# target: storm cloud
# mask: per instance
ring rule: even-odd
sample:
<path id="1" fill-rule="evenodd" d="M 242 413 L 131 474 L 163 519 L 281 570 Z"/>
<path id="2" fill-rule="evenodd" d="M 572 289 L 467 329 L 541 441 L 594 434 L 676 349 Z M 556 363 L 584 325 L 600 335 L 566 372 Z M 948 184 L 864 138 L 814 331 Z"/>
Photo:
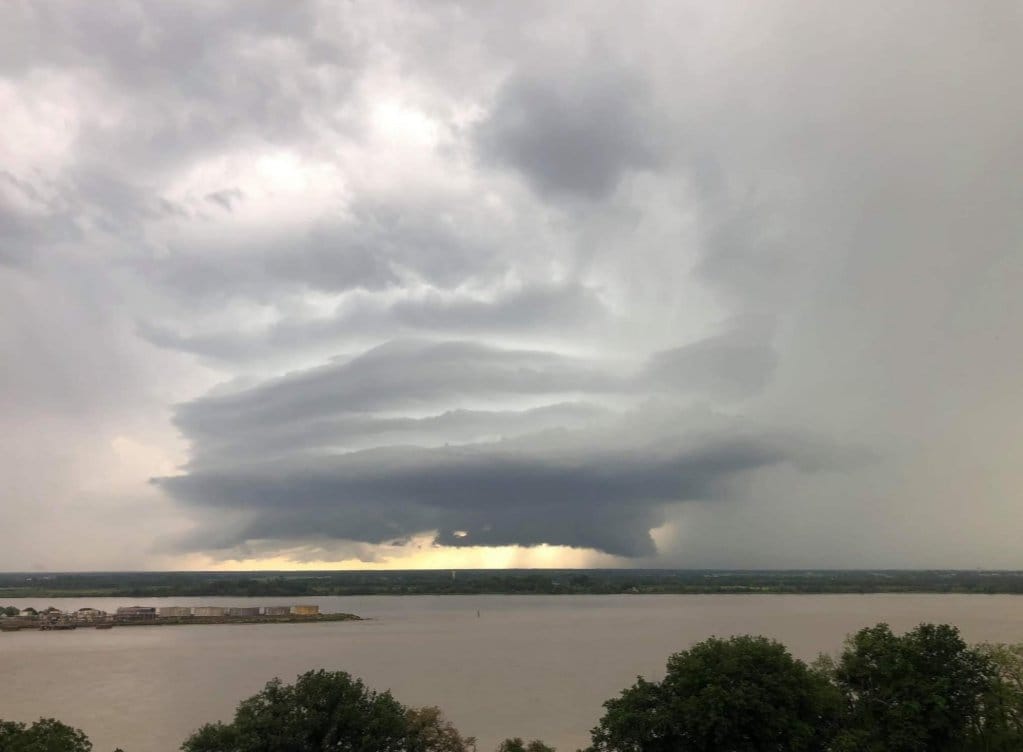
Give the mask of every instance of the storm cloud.
<path id="1" fill-rule="evenodd" d="M 242 512 L 246 522 L 229 536 L 219 528 L 213 541 L 201 534 L 190 544 L 230 546 L 254 539 L 328 537 L 380 543 L 435 529 L 438 543 L 457 546 L 553 544 L 595 549 L 625 557 L 648 556 L 657 553 L 649 532 L 664 522 L 663 506 L 683 500 L 719 498 L 725 481 L 740 473 L 784 461 L 796 452 L 783 442 L 766 437 L 708 438 L 688 448 L 669 438 L 657 442 L 608 436 L 607 430 L 590 434 L 554 432 L 489 444 L 478 442 L 456 448 L 393 447 L 322 457 L 289 456 L 268 462 L 241 462 L 223 469 L 198 469 L 185 476 L 160 481 L 172 494 L 209 512 L 224 509 Z"/>
<path id="2" fill-rule="evenodd" d="M 586 61 L 571 73 L 552 79 L 547 71 L 515 76 L 501 86 L 488 117 L 478 127 L 477 140 L 482 157 L 515 169 L 543 194 L 599 199 L 606 197 L 628 172 L 656 167 L 659 156 L 655 144 L 655 122 L 644 96 L 642 79 L 628 74 L 624 69 L 604 68 L 595 61 Z"/>
<path id="3" fill-rule="evenodd" d="M 0 8 L 0 349 L 0 525 L 10 534 L 0 565 L 12 569 L 287 565 L 304 562 L 416 566 L 424 545 L 452 566 L 486 564 L 489 550 L 513 549 L 526 565 L 543 549 L 574 563 L 710 566 L 1019 566 L 1019 468 L 1023 239 L 1019 8 L 997 3 L 760 4 L 636 3 L 131 3 L 102 6 L 46 0 Z"/>

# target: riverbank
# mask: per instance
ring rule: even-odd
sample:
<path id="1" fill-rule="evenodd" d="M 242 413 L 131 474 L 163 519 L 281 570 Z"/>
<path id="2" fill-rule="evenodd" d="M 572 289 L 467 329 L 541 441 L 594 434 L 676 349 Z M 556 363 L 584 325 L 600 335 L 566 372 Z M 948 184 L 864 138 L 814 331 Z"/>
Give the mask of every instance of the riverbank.
<path id="1" fill-rule="evenodd" d="M 718 594 L 858 594 L 891 593 L 1023 594 L 1023 571 L 943 570 L 608 570 L 467 570 L 246 572 L 0 573 L 0 606 L 9 598 L 80 598 L 120 597 L 141 599 L 195 597 L 260 597 L 303 598 L 328 596 L 459 595 L 587 595 L 660 594 L 683 595 Z"/>
<path id="2" fill-rule="evenodd" d="M 362 620 L 358 615 L 347 613 L 329 613 L 331 614 L 269 616 L 265 615 L 245 616 L 196 616 L 158 617 L 151 619 L 118 619 L 114 617 L 86 621 L 23 619 L 19 617 L 6 618 L 0 621 L 0 633 L 4 633 L 33 630 L 46 631 L 66 631 L 76 629 L 103 629 L 133 627 L 179 626 L 221 624 L 252 624 L 317 623 Z"/>

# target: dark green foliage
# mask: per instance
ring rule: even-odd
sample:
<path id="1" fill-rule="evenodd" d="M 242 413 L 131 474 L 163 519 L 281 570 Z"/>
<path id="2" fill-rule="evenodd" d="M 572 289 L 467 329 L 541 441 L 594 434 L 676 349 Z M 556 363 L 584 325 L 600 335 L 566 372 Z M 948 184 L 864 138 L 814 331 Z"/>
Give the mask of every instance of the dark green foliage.
<path id="1" fill-rule="evenodd" d="M 262 691 L 241 703 L 237 709 L 233 723 L 204 726 L 181 746 L 187 752 L 317 752 L 321 750 L 345 750 L 349 752 L 401 752 L 405 747 L 406 733 L 405 710 L 388 692 L 378 693 L 367 689 L 362 682 L 343 672 L 329 672 L 320 670 L 302 674 L 293 685 L 285 685 L 278 678 L 269 682 Z"/>
<path id="2" fill-rule="evenodd" d="M 823 752 L 1020 752 L 1023 748 L 1023 647 L 989 646 L 968 647 L 954 627 L 924 624 L 899 637 L 884 623 L 851 636 L 838 662 L 824 657 L 811 669 L 790 657 L 781 645 L 762 638 L 710 639 L 670 658 L 666 677 L 660 684 L 639 679 L 636 684 L 605 704 L 606 713 L 592 735 L 594 752 L 734 752 L 819 750 Z"/>
<path id="3" fill-rule="evenodd" d="M 986 748 L 978 742 L 986 725 L 985 701 L 991 694 L 997 680 L 992 662 L 978 651 L 968 647 L 953 626 L 924 624 L 902 636 L 895 636 L 887 625 L 881 624 L 861 631 L 849 639 L 835 670 L 835 680 L 847 697 L 849 713 L 845 729 L 838 739 L 837 749 L 864 752 L 953 752 Z"/>
<path id="4" fill-rule="evenodd" d="M 53 719 L 44 718 L 27 727 L 24 723 L 9 722 L 0 720 L 0 752 L 91 752 L 92 744 L 83 732 Z"/>
<path id="5" fill-rule="evenodd" d="M 293 685 L 285 685 L 278 678 L 269 682 L 262 691 L 239 704 L 232 724 L 208 724 L 197 731 L 182 745 L 183 752 L 320 752 L 327 750 L 342 752 L 467 752 L 473 740 L 464 738 L 433 708 L 413 710 L 404 707 L 387 692 L 378 693 L 370 690 L 359 680 L 344 672 L 329 672 L 321 670 L 302 674 Z"/>
<path id="6" fill-rule="evenodd" d="M 996 680 L 984 700 L 985 723 L 980 730 L 978 748 L 987 752 L 1018 752 L 1023 749 L 1023 645 L 982 644 L 974 648 L 994 666 Z"/>
<path id="7" fill-rule="evenodd" d="M 606 713 L 591 735 L 595 752 L 791 752 L 825 750 L 834 731 L 841 707 L 840 696 L 826 678 L 792 657 L 781 644 L 759 636 L 724 639 L 711 638 L 669 658 L 665 679 L 658 684 L 640 679 L 620 696 L 605 703 Z"/>
<path id="8" fill-rule="evenodd" d="M 607 711 L 598 726 L 591 731 L 593 743 L 592 752 L 655 752 L 672 749 L 675 737 L 672 713 L 660 684 L 649 682 L 638 676 L 636 684 L 622 692 L 620 697 L 609 700 L 603 704 Z"/>
<path id="9" fill-rule="evenodd" d="M 476 740 L 472 737 L 463 737 L 451 723 L 445 720 L 439 708 L 432 707 L 406 709 L 406 717 L 409 752 L 469 752 L 476 749 Z"/>
<path id="10" fill-rule="evenodd" d="M 231 752 L 244 749 L 239 739 L 240 735 L 237 731 L 234 724 L 229 725 L 218 722 L 204 725 L 190 736 L 183 744 L 181 749 L 187 752 Z"/>
<path id="11" fill-rule="evenodd" d="M 16 606 L 8 606 L 0 608 L 0 613 L 6 616 L 11 617 L 18 616 L 20 612 Z"/>
<path id="12" fill-rule="evenodd" d="M 532 740 L 528 742 L 524 742 L 520 737 L 507 739 L 498 746 L 496 752 L 556 752 L 554 748 L 549 746 L 538 740 Z"/>

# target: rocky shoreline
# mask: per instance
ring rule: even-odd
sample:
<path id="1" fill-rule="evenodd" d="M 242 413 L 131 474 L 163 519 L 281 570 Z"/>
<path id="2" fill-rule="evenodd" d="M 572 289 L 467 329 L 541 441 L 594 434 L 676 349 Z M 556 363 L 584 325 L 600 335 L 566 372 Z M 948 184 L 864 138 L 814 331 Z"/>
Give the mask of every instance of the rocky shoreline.
<path id="1" fill-rule="evenodd" d="M 43 621 L 35 619 L 9 618 L 0 622 L 0 632 L 16 632 L 26 630 L 49 631 L 67 631 L 77 629 L 104 629 L 128 627 L 178 626 L 220 624 L 268 624 L 291 623 L 317 623 L 362 620 L 358 615 L 346 613 L 332 613 L 328 614 L 303 615 L 291 614 L 286 615 L 218 616 L 189 616 L 157 617 L 153 619 L 123 619 L 109 618 L 85 622 L 65 621 Z"/>

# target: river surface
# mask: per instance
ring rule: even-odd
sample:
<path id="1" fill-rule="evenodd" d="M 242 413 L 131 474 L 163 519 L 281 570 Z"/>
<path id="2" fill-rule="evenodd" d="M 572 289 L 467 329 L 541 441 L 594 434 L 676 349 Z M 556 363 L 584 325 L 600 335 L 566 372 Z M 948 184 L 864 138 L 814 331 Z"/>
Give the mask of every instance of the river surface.
<path id="1" fill-rule="evenodd" d="M 303 671 L 319 668 L 349 671 L 377 689 L 391 689 L 399 701 L 411 705 L 438 705 L 463 733 L 478 736 L 481 752 L 488 752 L 507 736 L 540 738 L 566 752 L 582 747 L 602 712 L 601 703 L 632 683 L 637 675 L 660 679 L 668 655 L 711 635 L 762 634 L 781 640 L 798 656 L 809 660 L 821 652 L 837 653 L 846 634 L 884 620 L 900 631 L 926 621 L 956 624 L 969 641 L 1023 642 L 1023 596 L 928 595 L 456 596 L 278 598 L 68 599 L 10 599 L 10 605 L 75 609 L 88 605 L 110 611 L 121 605 L 260 605 L 318 603 L 324 612 L 354 612 L 369 621 L 313 624 L 206 625 L 0 634 L 0 718 L 29 721 L 49 715 L 86 731 L 100 752 L 120 746 L 127 752 L 171 752 L 197 725 L 218 719 L 229 720 L 237 703 L 277 675 L 288 681 Z"/>

